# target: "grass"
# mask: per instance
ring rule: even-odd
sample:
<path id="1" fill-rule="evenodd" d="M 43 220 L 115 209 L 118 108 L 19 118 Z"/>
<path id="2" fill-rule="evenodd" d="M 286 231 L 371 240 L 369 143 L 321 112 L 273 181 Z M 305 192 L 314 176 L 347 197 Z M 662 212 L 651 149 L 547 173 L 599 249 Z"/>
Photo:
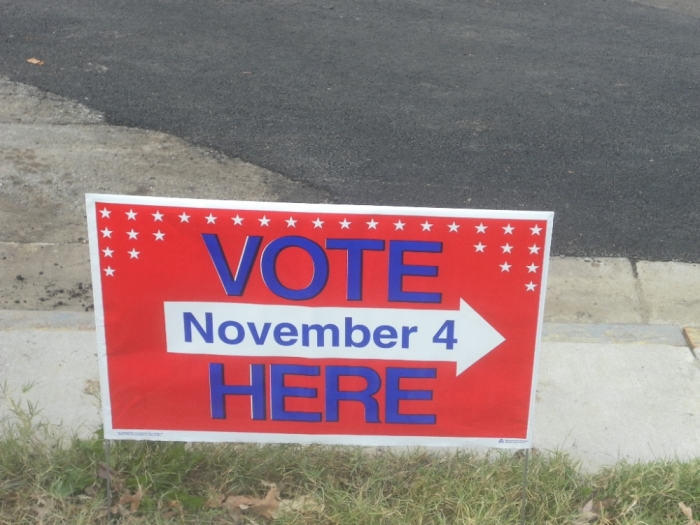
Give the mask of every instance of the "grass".
<path id="1" fill-rule="evenodd" d="M 423 450 L 401 451 L 339 447 L 283 445 L 268 446 L 133 442 L 113 442 L 110 453 L 115 510 L 120 496 L 124 503 L 121 514 L 109 515 L 117 523 L 168 524 L 272 523 L 279 524 L 459 524 L 490 525 L 519 523 L 523 465 L 522 453 L 440 453 Z M 587 523 L 688 525 L 688 520 L 678 506 L 681 502 L 700 513 L 700 461 L 659 461 L 641 464 L 623 462 L 594 473 L 583 473 L 576 462 L 563 453 L 541 453 L 531 456 L 528 483 L 527 523 L 536 525 Z M 106 523 L 106 515 L 104 443 L 99 436 L 87 440 L 62 438 L 50 426 L 39 423 L 35 407 L 12 404 L 12 417 L 5 420 L 0 429 L 0 524 L 71 524 Z M 302 496 L 314 502 L 314 507 L 293 509 L 272 520 L 250 512 L 234 512 L 220 506 L 226 496 L 245 495 L 263 498 L 272 483 L 276 484 L 283 500 L 299 502 Z M 126 502 L 140 490 L 142 495 L 133 514 Z M 592 499 L 594 513 L 581 514 L 582 507 Z"/>

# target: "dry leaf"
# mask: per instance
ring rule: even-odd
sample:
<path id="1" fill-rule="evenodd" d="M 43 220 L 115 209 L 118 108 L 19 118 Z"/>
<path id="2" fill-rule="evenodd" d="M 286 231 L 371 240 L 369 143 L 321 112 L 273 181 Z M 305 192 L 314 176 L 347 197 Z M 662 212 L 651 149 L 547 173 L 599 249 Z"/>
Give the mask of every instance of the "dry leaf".
<path id="1" fill-rule="evenodd" d="M 601 516 L 603 510 L 613 505 L 618 501 L 614 498 L 608 498 L 597 502 L 592 499 L 590 500 L 579 509 L 579 514 L 575 523 L 575 525 L 584 525 L 598 520 Z"/>
<path id="2" fill-rule="evenodd" d="M 591 499 L 579 509 L 579 514 L 576 521 L 575 521 L 574 525 L 584 525 L 588 523 L 592 522 L 598 519 L 599 515 L 593 512 L 594 499 Z"/>
<path id="3" fill-rule="evenodd" d="M 41 496 L 35 496 L 37 503 L 34 507 L 34 511 L 36 512 L 36 518 L 39 523 L 43 523 L 43 520 L 46 515 L 53 507 L 54 501 L 50 499 L 48 500 L 43 499 Z"/>
<path id="4" fill-rule="evenodd" d="M 98 468 L 97 477 L 105 480 L 109 479 L 111 482 L 112 488 L 118 492 L 122 492 L 124 485 L 123 480 L 117 477 L 117 473 L 103 462 L 100 462 Z"/>
<path id="5" fill-rule="evenodd" d="M 275 519 L 279 517 L 280 511 L 279 490 L 274 483 L 263 483 L 270 488 L 264 499 L 244 495 L 242 496 L 230 496 L 220 505 L 223 509 L 228 510 L 231 516 L 238 519 L 244 511 L 248 511 L 269 519 Z"/>
<path id="6" fill-rule="evenodd" d="M 279 490 L 274 483 L 268 485 L 271 487 L 263 500 L 259 504 L 251 505 L 250 510 L 254 513 L 269 519 L 277 519 L 280 514 Z"/>
<path id="7" fill-rule="evenodd" d="M 130 490 L 127 490 L 120 498 L 119 505 L 125 506 L 128 504 L 130 507 L 130 512 L 133 513 L 137 511 L 139 507 L 141 500 L 143 496 L 143 491 L 139 490 L 132 495 Z"/>
<path id="8" fill-rule="evenodd" d="M 256 498 L 249 496 L 230 496 L 222 503 L 221 507 L 228 510 L 235 508 L 241 510 L 246 510 L 250 507 L 263 501 L 258 498 Z"/>
<path id="9" fill-rule="evenodd" d="M 105 479 L 113 479 L 115 476 L 115 471 L 109 467 L 104 462 L 100 462 L 98 466 L 98 470 L 97 474 L 98 478 Z"/>
<path id="10" fill-rule="evenodd" d="M 127 516 L 131 513 L 130 512 L 126 507 L 120 504 L 113 505 L 110 510 L 112 514 L 119 514 L 122 516 Z"/>
<path id="11" fill-rule="evenodd" d="M 27 62 L 31 64 L 40 66 L 45 64 L 45 62 L 43 61 L 32 57 L 32 58 L 27 59 Z"/>
<path id="12" fill-rule="evenodd" d="M 681 510 L 688 520 L 688 525 L 700 525 L 700 522 L 694 520 L 693 517 L 693 512 L 692 508 L 688 507 L 684 503 L 680 502 L 678 504 Z"/>

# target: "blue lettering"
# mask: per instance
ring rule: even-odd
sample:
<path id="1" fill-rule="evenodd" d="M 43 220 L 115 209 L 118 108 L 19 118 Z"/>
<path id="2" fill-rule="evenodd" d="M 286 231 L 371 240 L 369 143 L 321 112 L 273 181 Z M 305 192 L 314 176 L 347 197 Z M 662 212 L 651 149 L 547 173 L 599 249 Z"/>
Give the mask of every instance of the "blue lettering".
<path id="1" fill-rule="evenodd" d="M 194 326 L 206 343 L 213 343 L 214 332 L 213 329 L 213 318 L 212 313 L 205 313 L 205 319 L 206 329 L 201 326 L 195 317 L 191 312 L 183 312 L 183 319 L 185 335 L 185 342 L 192 342 L 192 326 Z"/>
<path id="2" fill-rule="evenodd" d="M 251 396 L 251 414 L 253 420 L 266 420 L 265 370 L 265 365 L 261 364 L 250 366 L 251 385 L 226 385 L 224 377 L 224 364 L 210 363 L 209 367 L 210 387 L 211 415 L 212 419 L 226 419 L 225 401 L 225 397 L 231 395 L 247 395 Z"/>
<path id="3" fill-rule="evenodd" d="M 304 324 L 302 326 L 302 346 L 308 347 L 310 343 L 310 331 L 312 330 L 316 331 L 316 347 L 323 347 L 325 344 L 325 330 L 331 330 L 332 347 L 339 347 L 339 330 L 337 326 L 332 324 L 323 325 L 317 324 L 310 325 Z"/>
<path id="4" fill-rule="evenodd" d="M 307 412 L 287 411 L 285 408 L 285 398 L 289 397 L 312 398 L 317 398 L 317 389 L 313 388 L 289 387 L 285 386 L 284 382 L 286 374 L 287 375 L 320 376 L 320 368 L 316 366 L 293 365 L 271 364 L 271 410 L 272 420 L 281 421 L 320 422 L 322 419 L 322 414 L 317 412 Z"/>
<path id="5" fill-rule="evenodd" d="M 370 330 L 364 325 L 359 324 L 357 325 L 353 325 L 352 317 L 345 317 L 345 347 L 356 347 L 363 348 L 370 342 Z M 362 339 L 358 342 L 354 341 L 352 333 L 359 331 L 362 335 Z"/>
<path id="6" fill-rule="evenodd" d="M 245 335 L 245 331 L 242 325 L 235 321 L 226 321 L 221 324 L 218 329 L 218 333 L 219 337 L 224 343 L 232 345 L 238 344 L 244 340 Z M 227 336 L 226 331 L 228 327 L 236 328 L 236 336 L 232 339 Z"/>
<path id="7" fill-rule="evenodd" d="M 386 396 L 385 417 L 386 423 L 409 424 L 436 424 L 436 416 L 432 414 L 401 414 L 399 411 L 399 404 L 401 400 L 432 400 L 432 390 L 400 390 L 400 380 L 403 378 L 436 378 L 436 369 L 412 368 L 386 368 Z"/>
<path id="8" fill-rule="evenodd" d="M 255 323 L 249 322 L 247 324 L 250 330 L 254 340 L 257 345 L 261 345 L 265 343 L 266 338 L 269 332 L 272 323 L 264 323 L 262 332 L 260 335 L 258 332 Z"/>
<path id="9" fill-rule="evenodd" d="M 390 240 L 388 280 L 388 300 L 394 302 L 441 303 L 441 293 L 403 291 L 403 276 L 415 276 L 434 277 L 438 275 L 438 266 L 404 265 L 404 252 L 411 252 L 442 253 L 442 243 L 427 241 L 404 241 Z"/>
<path id="10" fill-rule="evenodd" d="M 262 241 L 263 237 L 257 236 L 247 236 L 235 278 L 232 275 L 217 234 L 201 234 L 217 272 L 221 282 L 227 295 L 232 296 L 241 296 L 245 289 L 251 273 L 252 268 Z"/>
<path id="11" fill-rule="evenodd" d="M 379 374 L 371 368 L 363 367 L 337 366 L 327 366 L 325 370 L 326 382 L 326 421 L 335 422 L 339 421 L 339 405 L 341 401 L 353 401 L 363 403 L 365 411 L 365 422 L 370 423 L 380 423 L 379 416 L 379 406 L 377 400 L 373 397 L 381 387 L 381 380 Z M 341 391 L 339 386 L 340 376 L 353 376 L 365 379 L 367 386 L 362 391 Z"/>
<path id="12" fill-rule="evenodd" d="M 347 300 L 352 301 L 362 301 L 363 263 L 363 253 L 365 250 L 378 251 L 382 251 L 386 248 L 383 240 L 358 239 L 328 239 L 326 242 L 326 249 L 343 250 L 347 250 Z"/>
<path id="13" fill-rule="evenodd" d="M 264 250 L 261 259 L 261 272 L 264 281 L 269 290 L 279 297 L 297 301 L 310 299 L 318 295 L 325 288 L 328 278 L 329 269 L 326 254 L 320 246 L 311 240 L 298 236 L 285 236 L 277 239 L 269 243 Z M 277 275 L 276 262 L 281 251 L 290 247 L 301 248 L 309 254 L 313 263 L 313 278 L 307 287 L 299 290 L 290 289 L 283 285 Z"/>
<path id="14" fill-rule="evenodd" d="M 281 323 L 275 326 L 274 333 L 274 338 L 277 343 L 282 346 L 289 346 L 294 345 L 297 341 L 298 332 L 296 327 L 292 324 L 288 323 Z M 284 338 L 291 338 L 289 339 L 282 339 Z"/>
<path id="15" fill-rule="evenodd" d="M 396 344 L 396 340 L 392 341 L 391 339 L 397 339 L 397 333 L 396 329 L 391 326 L 387 325 L 381 325 L 375 329 L 373 334 L 373 338 L 375 345 L 381 348 L 393 348 Z"/>

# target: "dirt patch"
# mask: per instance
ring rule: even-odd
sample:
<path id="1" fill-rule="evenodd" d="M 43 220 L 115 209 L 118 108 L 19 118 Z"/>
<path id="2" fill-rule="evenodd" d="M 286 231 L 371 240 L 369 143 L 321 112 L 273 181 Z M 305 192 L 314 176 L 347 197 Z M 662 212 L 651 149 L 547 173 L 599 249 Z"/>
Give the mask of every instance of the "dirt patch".
<path id="1" fill-rule="evenodd" d="M 328 202 L 326 193 L 273 172 L 204 148 L 195 147 L 171 135 L 104 124 L 103 115 L 77 103 L 30 87 L 0 79 L 0 269 L 0 310 L 58 310 L 89 311 L 93 308 L 85 213 L 85 193 L 143 195 L 240 200 L 311 202 Z"/>

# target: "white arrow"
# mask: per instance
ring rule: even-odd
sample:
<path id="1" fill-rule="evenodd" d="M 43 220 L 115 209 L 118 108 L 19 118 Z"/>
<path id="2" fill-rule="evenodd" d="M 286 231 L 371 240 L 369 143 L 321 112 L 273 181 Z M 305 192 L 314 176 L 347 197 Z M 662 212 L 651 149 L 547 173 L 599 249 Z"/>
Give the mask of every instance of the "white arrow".
<path id="1" fill-rule="evenodd" d="M 376 308 L 317 307 L 248 304 L 238 303 L 165 302 L 167 351 L 176 353 L 263 357 L 334 358 L 373 360 L 430 361 L 456 362 L 457 376 L 506 340 L 493 327 L 462 299 L 459 310 L 420 310 Z"/>

